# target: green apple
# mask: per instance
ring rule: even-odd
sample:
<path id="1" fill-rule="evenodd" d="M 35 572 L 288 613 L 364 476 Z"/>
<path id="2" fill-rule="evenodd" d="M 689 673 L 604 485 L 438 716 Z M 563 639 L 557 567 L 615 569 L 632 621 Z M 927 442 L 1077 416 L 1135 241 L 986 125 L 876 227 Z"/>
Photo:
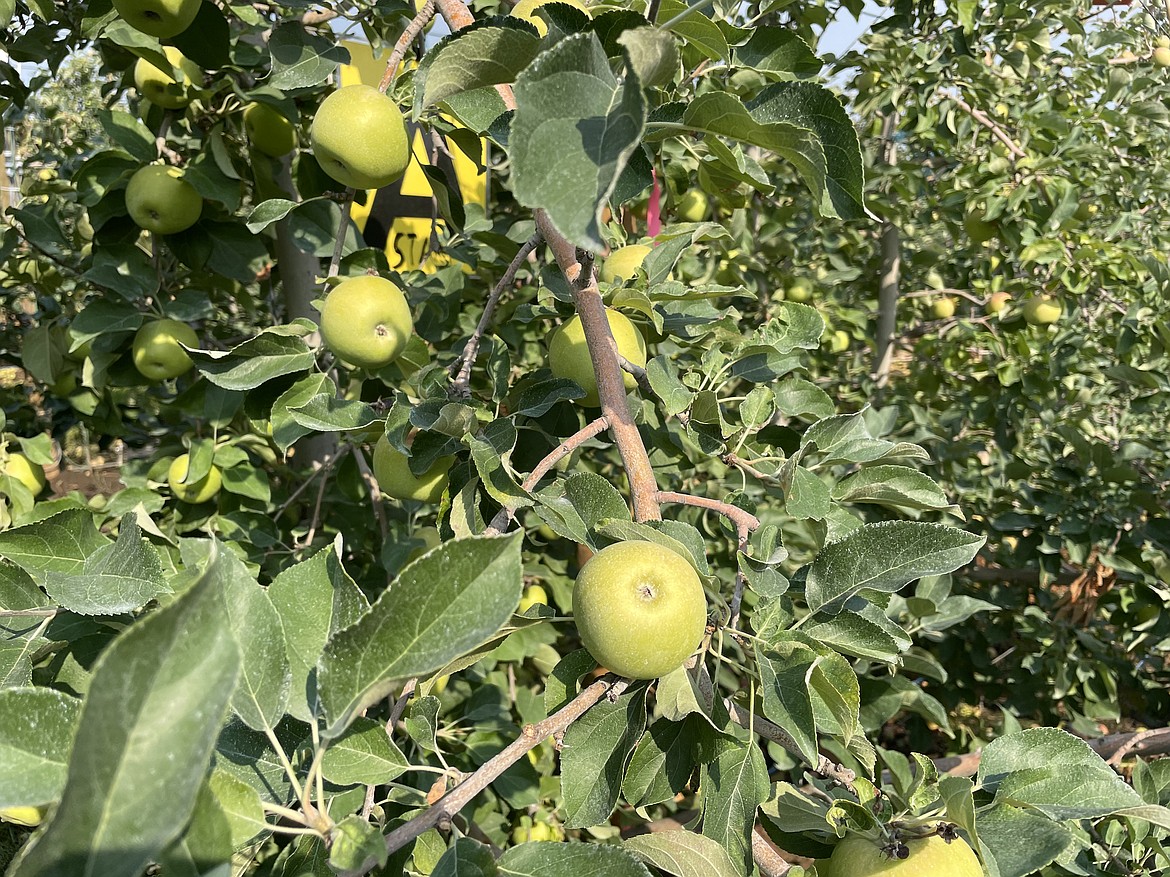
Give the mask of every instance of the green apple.
<path id="1" fill-rule="evenodd" d="M 297 144 L 297 134 L 293 123 L 275 108 L 263 103 L 253 102 L 246 107 L 243 114 L 243 123 L 249 140 L 254 148 L 267 155 L 274 157 L 280 157 L 294 150 Z"/>
<path id="2" fill-rule="evenodd" d="M 581 568 L 574 586 L 572 610 L 583 645 L 598 663 L 620 676 L 637 679 L 655 679 L 677 669 L 690 656 L 704 635 L 707 618 L 707 605 L 702 583 L 692 564 L 674 552 L 653 542 L 630 541 L 613 544 L 597 552 Z"/>
<path id="3" fill-rule="evenodd" d="M 386 186 L 402 177 L 411 159 L 412 153 L 403 115 L 394 100 L 371 86 L 356 84 L 341 88 L 327 97 L 320 106 L 312 122 L 310 133 L 312 151 L 319 164 L 328 175 L 345 186 L 360 189 L 378 189 Z"/>
<path id="4" fill-rule="evenodd" d="M 1036 326 L 1045 326 L 1056 322 L 1062 316 L 1063 308 L 1059 300 L 1047 295 L 1029 297 L 1023 304 L 1023 314 L 1026 321 L 1030 324 Z"/>
<path id="5" fill-rule="evenodd" d="M 949 842 L 937 835 L 903 840 L 908 853 L 906 859 L 893 856 L 883 848 L 882 842 L 852 834 L 836 845 L 828 862 L 817 861 L 817 873 L 827 877 L 945 877 L 983 877 L 983 869 L 971 847 L 959 837 Z"/>
<path id="6" fill-rule="evenodd" d="M 600 403 L 596 379 L 580 317 L 575 315 L 567 321 L 552 334 L 549 345 L 549 365 L 555 377 L 571 379 L 586 391 L 585 397 L 577 401 L 587 407 L 597 407 Z M 641 334 L 630 320 L 618 311 L 606 308 L 606 316 L 620 355 L 633 364 L 644 367 L 647 359 L 645 343 Z M 627 390 L 635 389 L 636 383 L 632 375 L 624 373 L 624 385 Z"/>
<path id="7" fill-rule="evenodd" d="M 409 458 L 393 447 L 384 434 L 375 445 L 373 457 L 373 472 L 382 494 L 400 500 L 413 500 L 433 504 L 438 502 L 447 486 L 449 478 L 448 473 L 456 458 L 449 456 L 440 458 L 421 475 L 412 474 L 409 465 Z"/>
<path id="8" fill-rule="evenodd" d="M 851 338 L 849 334 L 843 330 L 835 330 L 831 336 L 829 344 L 831 352 L 835 354 L 839 354 L 844 352 L 849 349 L 851 342 Z"/>
<path id="9" fill-rule="evenodd" d="M 1098 204 L 1090 202 L 1082 202 L 1077 208 L 1075 215 L 1076 219 L 1083 222 L 1087 221 L 1096 215 L 1099 210 Z"/>
<path id="10" fill-rule="evenodd" d="M 551 2 L 560 2 L 578 9 L 589 15 L 589 9 L 579 0 L 520 0 L 511 11 L 511 15 L 522 19 L 534 25 L 542 37 L 547 34 L 547 24 L 535 12 L 537 8 Z"/>
<path id="11" fill-rule="evenodd" d="M 155 383 L 177 377 L 193 368 L 193 362 L 180 344 L 193 348 L 198 347 L 198 337 L 191 327 L 177 320 L 163 319 L 144 324 L 136 333 L 132 346 L 132 357 L 135 366 L 142 375 Z"/>
<path id="12" fill-rule="evenodd" d="M 812 297 L 814 288 L 811 279 L 804 277 L 799 277 L 794 279 L 785 291 L 785 300 L 801 303 L 807 303 Z"/>
<path id="13" fill-rule="evenodd" d="M 0 809 L 0 820 L 24 827 L 34 828 L 40 825 L 43 820 L 47 808 L 43 806 L 15 806 Z"/>
<path id="14" fill-rule="evenodd" d="M 988 300 L 985 311 L 989 314 L 997 314 L 1003 311 L 1012 299 L 1012 296 L 1007 291 L 1000 291 L 992 294 Z"/>
<path id="15" fill-rule="evenodd" d="M 186 481 L 189 470 L 190 454 L 183 454 L 173 460 L 168 470 L 168 483 L 173 494 L 181 501 L 192 504 L 200 504 L 210 501 L 219 494 L 222 484 L 221 470 L 214 464 L 203 478 L 193 482 Z"/>
<path id="16" fill-rule="evenodd" d="M 881 78 L 880 72 L 876 71 L 865 71 L 857 76 L 854 82 L 855 87 L 861 94 L 870 91 L 877 85 Z"/>
<path id="17" fill-rule="evenodd" d="M 639 244 L 634 244 L 622 247 L 614 251 L 605 259 L 600 272 L 600 280 L 605 283 L 611 283 L 617 280 L 624 282 L 634 277 L 644 261 L 651 251 L 651 247 Z"/>
<path id="18" fill-rule="evenodd" d="M 11 452 L 0 466 L 0 473 L 9 476 L 22 483 L 36 497 L 45 487 L 47 482 L 43 468 L 39 465 L 34 463 L 24 454 L 17 452 Z"/>
<path id="19" fill-rule="evenodd" d="M 1170 67 L 1170 47 L 1159 46 L 1152 52 L 1152 58 L 1155 65 L 1163 68 Z"/>
<path id="20" fill-rule="evenodd" d="M 413 549 L 410 553 L 407 558 L 408 563 L 413 561 L 427 552 L 441 544 L 441 535 L 438 529 L 434 527 L 425 527 L 413 532 L 411 538 L 415 540 L 421 540 L 423 544 Z"/>
<path id="21" fill-rule="evenodd" d="M 555 826 L 543 821 L 533 820 L 530 826 L 522 824 L 514 828 L 511 834 L 512 844 L 520 844 L 530 842 L 562 842 L 565 837 L 563 829 L 559 826 Z M 530 759 L 534 752 L 530 751 L 528 754 Z"/>
<path id="22" fill-rule="evenodd" d="M 708 214 L 710 202 L 706 193 L 698 189 L 690 189 L 679 199 L 676 205 L 676 212 L 680 219 L 689 222 L 699 222 L 705 219 Z"/>
<path id="23" fill-rule="evenodd" d="M 144 58 L 139 58 L 134 67 L 134 80 L 136 88 L 140 95 L 155 105 L 168 109 L 182 109 L 190 103 L 190 89 L 202 84 L 202 71 L 196 64 L 188 59 L 176 48 L 164 45 L 163 51 L 171 65 L 172 70 L 163 70 Z M 176 79 L 172 74 L 177 72 L 180 78 Z"/>
<path id="24" fill-rule="evenodd" d="M 931 305 L 931 312 L 934 319 L 948 319 L 954 315 L 956 308 L 956 303 L 953 297 L 946 296 L 935 299 Z"/>
<path id="25" fill-rule="evenodd" d="M 997 234 L 998 228 L 996 222 L 986 220 L 984 210 L 980 208 L 974 208 L 965 214 L 963 222 L 964 228 L 972 241 L 977 244 L 981 244 L 989 240 Z"/>
<path id="26" fill-rule="evenodd" d="M 399 287 L 387 279 L 372 274 L 347 279 L 330 291 L 321 310 L 320 329 L 326 346 L 339 358 L 356 366 L 376 370 L 394 361 L 405 349 L 414 328 L 409 304 Z"/>
<path id="27" fill-rule="evenodd" d="M 113 5 L 119 16 L 129 25 L 139 31 L 161 39 L 166 39 L 180 34 L 190 26 L 198 13 L 202 0 L 113 0 Z"/>
<path id="28" fill-rule="evenodd" d="M 517 610 L 521 615 L 534 605 L 541 604 L 548 605 L 548 596 L 546 590 L 540 585 L 529 585 L 524 590 Z"/>
<path id="29" fill-rule="evenodd" d="M 198 221 L 202 213 L 203 201 L 197 190 L 183 178 L 183 171 L 179 168 L 161 165 L 150 165 L 135 172 L 126 189 L 125 198 L 127 209 L 132 219 L 139 227 L 157 234 L 168 235 L 186 230 Z"/>

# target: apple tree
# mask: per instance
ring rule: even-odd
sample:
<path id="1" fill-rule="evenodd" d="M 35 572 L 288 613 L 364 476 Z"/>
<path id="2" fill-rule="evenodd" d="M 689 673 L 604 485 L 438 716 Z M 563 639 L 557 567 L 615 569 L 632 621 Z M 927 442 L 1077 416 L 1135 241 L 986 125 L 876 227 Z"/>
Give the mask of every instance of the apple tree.
<path id="1" fill-rule="evenodd" d="M 818 268 L 848 271 L 843 240 L 869 241 L 900 213 L 814 47 L 835 8 L 818 3 L 464 3 L 460 1 L 226 4 L 195 0 L 101 0 L 78 4 L 0 0 L 8 58 L 36 65 L 32 80 L 3 65 L 0 101 L 28 130 L 46 123 L 37 96 L 73 64 L 88 64 L 102 105 L 78 116 L 70 145 L 45 137 L 40 164 L 5 215 L 0 548 L 0 846 L 9 875 L 660 874 L 674 875 L 940 873 L 996 875 L 1146 873 L 1165 866 L 1170 792 L 1149 734 L 1087 741 L 1055 727 L 1008 727 L 960 770 L 889 738 L 883 731 L 914 715 L 944 739 L 956 710 L 946 646 L 972 618 L 1015 613 L 955 588 L 988 540 L 963 517 L 978 449 L 926 440 L 938 407 L 899 402 L 897 381 L 873 387 L 821 350 L 825 318 L 807 299 Z M 351 221 L 381 187 L 417 172 L 429 183 L 430 234 L 416 270 Z M 335 88 L 346 35 L 360 32 L 386 59 L 380 83 Z M 438 161 L 457 152 L 491 173 L 488 206 L 468 200 Z M 914 28 L 922 11 L 898 2 L 893 27 Z M 832 231 L 835 244 L 809 256 L 806 236 Z M 1011 22 L 985 23 L 999 40 Z"/>

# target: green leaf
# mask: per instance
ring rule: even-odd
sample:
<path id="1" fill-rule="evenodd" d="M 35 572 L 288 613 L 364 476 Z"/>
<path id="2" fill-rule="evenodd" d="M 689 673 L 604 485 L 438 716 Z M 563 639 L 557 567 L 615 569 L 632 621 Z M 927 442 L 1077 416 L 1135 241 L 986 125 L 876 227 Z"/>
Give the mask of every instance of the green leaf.
<path id="1" fill-rule="evenodd" d="M 864 177 L 860 147 L 855 127 L 838 97 L 820 85 L 806 82 L 781 82 L 766 88 L 752 101 L 748 108 L 754 118 L 764 124 L 788 123 L 813 132 L 824 159 L 825 175 L 823 187 L 813 187 L 806 177 L 806 183 L 819 202 L 819 209 L 824 216 L 838 216 L 844 219 L 861 219 L 869 215 L 864 205 Z"/>
<path id="2" fill-rule="evenodd" d="M 509 138 L 513 190 L 518 201 L 525 206 L 545 209 L 554 226 L 573 243 L 591 250 L 601 250 L 605 245 L 600 232 L 600 214 L 640 139 L 645 121 L 646 109 L 642 90 L 616 80 L 603 50 L 593 33 L 570 35 L 540 55 L 517 79 L 514 89 L 516 105 Z"/>
<path id="3" fill-rule="evenodd" d="M 508 848 L 497 862 L 500 871 L 510 877 L 558 877 L 562 875 L 576 875 L 580 877 L 651 877 L 646 867 L 628 853 L 616 846 L 585 843 L 565 843 L 531 842 Z"/>
<path id="4" fill-rule="evenodd" d="M 746 43 L 734 49 L 734 62 L 736 67 L 749 67 L 771 75 L 775 78 L 803 78 L 817 75 L 823 64 L 806 42 L 793 29 L 777 26 L 756 27 Z"/>
<path id="5" fill-rule="evenodd" d="M 431 877 L 495 877 L 498 873 L 495 859 L 490 848 L 470 838 L 458 837 L 442 856 L 431 872 Z"/>
<path id="6" fill-rule="evenodd" d="M 980 814 L 978 821 L 979 837 L 984 852 L 992 853 L 999 877 L 1027 877 L 1038 872 L 1050 864 L 1067 849 L 1074 837 L 1068 828 L 1030 811 L 1009 806 L 998 805 Z"/>
<path id="7" fill-rule="evenodd" d="M 248 230 L 256 235 L 270 225 L 283 219 L 301 204 L 307 202 L 298 202 L 285 199 L 274 198 L 266 200 L 254 207 L 249 215 L 246 223 Z"/>
<path id="8" fill-rule="evenodd" d="M 828 604 L 852 596 L 863 589 L 894 593 L 911 581 L 926 576 L 951 572 L 970 562 L 986 540 L 982 537 L 939 524 L 897 521 L 890 521 L 864 525 L 823 548 L 809 568 L 805 589 L 806 602 L 812 612 Z"/>
<path id="9" fill-rule="evenodd" d="M 852 611 L 843 611 L 827 620 L 807 627 L 803 630 L 811 638 L 841 652 L 886 663 L 893 663 L 901 652 L 910 647 L 911 641 L 906 634 L 890 622 L 883 624 L 876 617 L 868 618 Z"/>
<path id="10" fill-rule="evenodd" d="M 717 24 L 701 11 L 697 11 L 680 20 L 672 26 L 671 31 L 676 34 L 712 61 L 727 61 L 731 58 L 727 39 Z M 679 0 L 661 0 L 655 23 L 661 25 L 674 18 L 688 8 L 688 4 Z"/>
<path id="11" fill-rule="evenodd" d="M 618 801 L 625 763 L 645 728 L 646 721 L 645 686 L 625 693 L 614 702 L 603 698 L 565 731 L 561 762 L 562 795 L 567 827 L 575 828 L 589 827 L 607 821 Z"/>
<path id="12" fill-rule="evenodd" d="M 878 465 L 862 469 L 837 484 L 833 490 L 833 498 L 839 502 L 871 503 L 894 508 L 957 511 L 957 507 L 949 503 L 945 494 L 935 481 L 920 471 L 908 467 L 891 465 Z"/>
<path id="13" fill-rule="evenodd" d="M 819 476 L 798 463 L 798 457 L 793 456 L 786 461 L 779 474 L 779 479 L 785 495 L 784 508 L 793 518 L 822 520 L 829 514 L 831 507 L 831 500 L 829 488 Z"/>
<path id="14" fill-rule="evenodd" d="M 762 688 L 762 708 L 764 716 L 790 733 L 806 764 L 815 765 L 818 759 L 816 736 L 816 727 L 810 690 L 810 677 L 819 656 L 811 649 L 798 644 L 785 642 L 777 644 L 775 650 L 763 651 L 757 647 L 757 661 L 760 668 Z"/>
<path id="15" fill-rule="evenodd" d="M 100 873 L 139 874 L 182 830 L 192 811 L 239 672 L 239 655 L 222 618 L 223 554 L 215 554 L 209 567 L 184 594 L 164 608 L 130 625 L 99 657 L 79 721 L 63 796 L 48 825 L 24 851 L 11 873 L 15 877 Z"/>
<path id="16" fill-rule="evenodd" d="M 622 846 L 647 863 L 667 873 L 679 877 L 736 877 L 742 872 L 733 862 L 726 849 L 713 839 L 693 832 L 681 830 L 669 830 L 633 837 L 623 842 Z"/>
<path id="17" fill-rule="evenodd" d="M 388 855 L 384 841 L 378 827 L 356 815 L 349 815 L 334 826 L 331 836 L 329 864 L 335 871 L 344 872 L 362 869 L 363 865 L 366 861 L 376 862 L 379 866 L 385 865 Z"/>
<path id="18" fill-rule="evenodd" d="M 355 784 L 376 785 L 391 782 L 407 770 L 409 763 L 387 733 L 385 723 L 359 716 L 343 734 L 331 742 L 322 759 L 321 766 L 322 773 L 326 780 L 342 786 Z"/>
<path id="19" fill-rule="evenodd" d="M 159 155 L 154 136 L 141 120 L 126 112 L 119 110 L 102 110 L 97 111 L 98 120 L 109 139 L 143 163 L 150 163 L 156 160 Z"/>
<path id="20" fill-rule="evenodd" d="M 503 626 L 518 605 L 522 586 L 521 547 L 522 531 L 503 538 L 480 537 L 446 542 L 408 566 L 390 589 L 386 590 L 357 623 L 331 637 L 323 653 L 318 669 L 320 697 L 328 720 L 326 736 L 337 737 L 363 709 L 392 692 L 405 680 L 426 675 L 487 640 Z"/>
<path id="21" fill-rule="evenodd" d="M 58 691 L 44 688 L 23 687 L 0 690 L 0 807 L 49 805 L 59 799 L 66 780 L 67 765 L 80 710 L 80 702 Z"/>
<path id="22" fill-rule="evenodd" d="M 291 412 L 319 395 L 337 395 L 337 386 L 326 374 L 312 373 L 298 380 L 277 398 L 271 409 L 271 419 L 273 440 L 283 453 L 297 441 L 304 436 L 311 434 L 311 430 L 300 425 Z"/>
<path id="23" fill-rule="evenodd" d="M 227 351 L 188 351 L 199 370 L 213 384 L 228 390 L 252 390 L 270 380 L 310 369 L 315 361 L 315 355 L 299 336 L 267 330 Z"/>
<path id="24" fill-rule="evenodd" d="M 291 674 L 288 711 L 292 715 L 308 723 L 318 713 L 316 667 L 329 637 L 356 622 L 368 608 L 368 602 L 358 586 L 343 568 L 339 556 L 342 549 L 339 537 L 335 543 L 302 562 L 287 568 L 276 577 L 268 589 L 268 595 L 282 622 Z"/>
<path id="25" fill-rule="evenodd" d="M 622 782 L 622 794 L 634 807 L 644 807 L 669 800 L 684 789 L 694 768 L 698 740 L 690 720 L 672 721 L 664 718 L 654 722 L 637 744 Z"/>
<path id="26" fill-rule="evenodd" d="M 230 828 L 232 850 L 240 849 L 259 836 L 268 832 L 271 827 L 265 820 L 259 795 L 251 786 L 223 769 L 214 769 L 208 780 L 208 785 Z"/>
<path id="27" fill-rule="evenodd" d="M 763 754 L 754 741 L 726 747 L 714 761 L 702 769 L 700 784 L 703 805 L 702 834 L 716 841 L 727 851 L 740 873 L 751 873 L 753 865 L 751 849 L 751 835 L 755 825 L 757 808 L 770 797 L 770 781 Z"/>
<path id="28" fill-rule="evenodd" d="M 100 547 L 88 557 L 77 572 L 68 574 L 49 571 L 43 574 L 44 589 L 60 606 L 82 615 L 113 615 L 137 610 L 152 600 L 169 591 L 158 552 L 151 544 L 143 539 L 135 514 L 131 512 L 122 517 L 117 542 Z"/>
<path id="29" fill-rule="evenodd" d="M 1056 728 L 1035 728 L 998 738 L 984 748 L 978 775 L 983 788 L 996 793 L 996 802 L 1032 808 L 1055 820 L 1098 818 L 1123 809 L 1142 805 L 1141 796 L 1082 740 Z"/>
<path id="30" fill-rule="evenodd" d="M 77 574 L 83 567 L 87 558 L 110 541 L 94 525 L 93 515 L 89 510 L 71 509 L 39 521 L 0 533 L 0 555 L 26 570 L 36 580 L 43 580 L 45 573 Z"/>
<path id="31" fill-rule="evenodd" d="M 515 17 L 496 17 L 480 22 L 447 37 L 429 51 L 415 74 L 414 111 L 416 121 L 425 109 L 464 92 L 491 85 L 512 83 L 536 56 L 541 44 L 541 39 L 535 28 L 525 21 Z"/>
<path id="32" fill-rule="evenodd" d="M 285 21 L 274 29 L 268 42 L 272 64 L 272 72 L 266 83 L 273 88 L 283 90 L 312 87 L 327 82 L 334 74 L 339 64 L 349 63 L 349 51 L 327 38 L 310 32 L 298 21 Z"/>
<path id="33" fill-rule="evenodd" d="M 839 737 L 847 745 L 854 736 L 860 732 L 858 713 L 860 708 L 860 694 L 858 678 L 844 657 L 833 653 L 820 656 L 809 675 L 809 683 L 813 696 L 813 703 L 817 726 L 824 732 Z"/>
<path id="34" fill-rule="evenodd" d="M 292 418 L 300 427 L 311 432 L 338 432 L 362 429 L 380 420 L 381 416 L 368 404 L 359 400 L 342 399 L 333 394 L 324 393 L 316 395 L 301 405 L 287 409 Z"/>

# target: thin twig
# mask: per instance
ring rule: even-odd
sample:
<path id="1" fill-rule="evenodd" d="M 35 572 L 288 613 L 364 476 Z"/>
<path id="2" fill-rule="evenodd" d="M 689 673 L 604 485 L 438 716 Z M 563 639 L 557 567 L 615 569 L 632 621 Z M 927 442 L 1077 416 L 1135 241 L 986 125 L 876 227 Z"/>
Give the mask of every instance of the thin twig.
<path id="1" fill-rule="evenodd" d="M 520 487 L 527 492 L 533 491 L 539 482 L 558 462 L 583 444 L 603 431 L 609 426 L 608 420 L 603 416 L 594 420 L 565 440 L 545 458 L 541 460 Z M 500 510 L 490 523 L 484 535 L 497 535 L 504 532 L 510 524 L 515 515 L 515 511 L 506 507 Z"/>
<path id="2" fill-rule="evenodd" d="M 394 46 L 378 89 L 381 93 L 386 93 L 392 85 L 398 69 L 402 62 L 410 46 L 434 16 L 436 11 L 435 0 L 428 0 L 407 26 Z"/>
<path id="3" fill-rule="evenodd" d="M 626 680 L 608 676 L 589 685 L 568 704 L 551 716 L 537 723 L 526 725 L 519 737 L 503 750 L 465 778 L 428 809 L 385 836 L 386 851 L 393 853 L 430 829 L 446 825 L 481 792 L 510 767 L 547 738 L 561 733 L 603 697 L 617 698 L 630 683 Z M 371 857 L 357 869 L 345 873 L 342 877 L 358 877 L 367 873 L 377 864 Z"/>
<path id="4" fill-rule="evenodd" d="M 763 877 L 785 877 L 791 869 L 791 864 L 785 861 L 762 834 L 757 825 L 752 832 L 751 838 L 752 856 Z"/>
<path id="5" fill-rule="evenodd" d="M 762 737 L 775 742 L 798 758 L 803 758 L 800 748 L 792 737 L 783 729 L 761 716 L 753 714 L 729 698 L 725 698 L 724 703 L 732 720 L 744 728 L 751 728 Z M 823 756 L 818 756 L 817 764 L 812 768 L 813 772 L 842 786 L 855 795 L 856 791 L 853 784 L 857 777 L 855 773 Z"/>
<path id="6" fill-rule="evenodd" d="M 688 505 L 716 512 L 728 518 L 736 527 L 737 531 L 745 530 L 752 531 L 759 528 L 760 522 L 756 516 L 736 506 L 720 501 L 702 497 L 670 491 L 656 491 L 654 498 L 659 503 L 674 503 Z"/>
<path id="7" fill-rule="evenodd" d="M 512 286 L 521 265 L 541 241 L 541 234 L 537 231 L 522 245 L 505 272 L 488 297 L 483 313 L 471 337 L 467 342 L 461 355 L 448 370 L 455 377 L 450 391 L 453 396 L 459 398 L 470 398 L 470 376 L 483 336 L 491 323 L 494 311 L 504 291 Z"/>
<path id="8" fill-rule="evenodd" d="M 381 536 L 384 543 L 388 540 L 389 533 L 387 521 L 382 502 L 382 496 L 379 485 L 370 468 L 361 450 L 357 449 L 354 454 L 356 463 L 360 473 L 371 493 L 371 502 L 375 516 L 377 520 Z"/>
<path id="9" fill-rule="evenodd" d="M 348 232 L 352 206 L 356 195 L 356 188 L 347 188 L 344 193 L 343 199 L 341 203 L 341 220 L 339 225 L 337 238 L 330 262 L 327 276 L 331 278 L 337 276 L 345 240 Z"/>
<path id="10" fill-rule="evenodd" d="M 636 384 L 642 392 L 657 399 L 662 399 L 654 389 L 649 379 L 647 369 L 632 362 L 619 354 L 619 364 L 622 370 L 634 377 Z M 689 415 L 684 411 L 674 415 L 680 423 L 685 426 L 689 423 Z"/>
<path id="11" fill-rule="evenodd" d="M 58 609 L 25 609 L 23 610 L 0 610 L 0 618 L 40 617 L 50 619 L 56 616 Z"/>
<path id="12" fill-rule="evenodd" d="M 948 93 L 946 96 L 977 122 L 985 127 L 1008 148 L 1015 159 L 1024 158 L 1027 154 L 1006 132 L 1002 127 L 982 111 L 974 107 L 956 95 Z"/>
<path id="13" fill-rule="evenodd" d="M 404 711 L 409 700 L 417 688 L 417 679 L 410 679 L 405 684 L 399 696 L 392 707 L 391 712 L 385 726 L 386 732 L 388 736 L 392 736 L 395 728 Z"/>
<path id="14" fill-rule="evenodd" d="M 309 528 L 300 547 L 310 547 L 316 534 L 316 531 L 320 523 L 320 515 L 325 491 L 329 480 L 327 472 L 321 474 L 321 480 L 318 491 Z M 341 455 L 339 454 L 330 459 L 335 460 Z"/>

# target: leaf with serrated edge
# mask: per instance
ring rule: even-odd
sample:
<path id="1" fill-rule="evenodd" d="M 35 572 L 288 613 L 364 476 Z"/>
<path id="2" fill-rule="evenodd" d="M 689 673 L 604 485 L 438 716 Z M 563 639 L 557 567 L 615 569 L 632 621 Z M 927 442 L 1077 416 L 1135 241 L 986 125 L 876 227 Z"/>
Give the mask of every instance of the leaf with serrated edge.
<path id="1" fill-rule="evenodd" d="M 623 847 L 651 865 L 676 877 L 736 877 L 740 873 L 724 847 L 712 839 L 690 831 L 672 830 L 633 837 L 623 842 Z"/>

